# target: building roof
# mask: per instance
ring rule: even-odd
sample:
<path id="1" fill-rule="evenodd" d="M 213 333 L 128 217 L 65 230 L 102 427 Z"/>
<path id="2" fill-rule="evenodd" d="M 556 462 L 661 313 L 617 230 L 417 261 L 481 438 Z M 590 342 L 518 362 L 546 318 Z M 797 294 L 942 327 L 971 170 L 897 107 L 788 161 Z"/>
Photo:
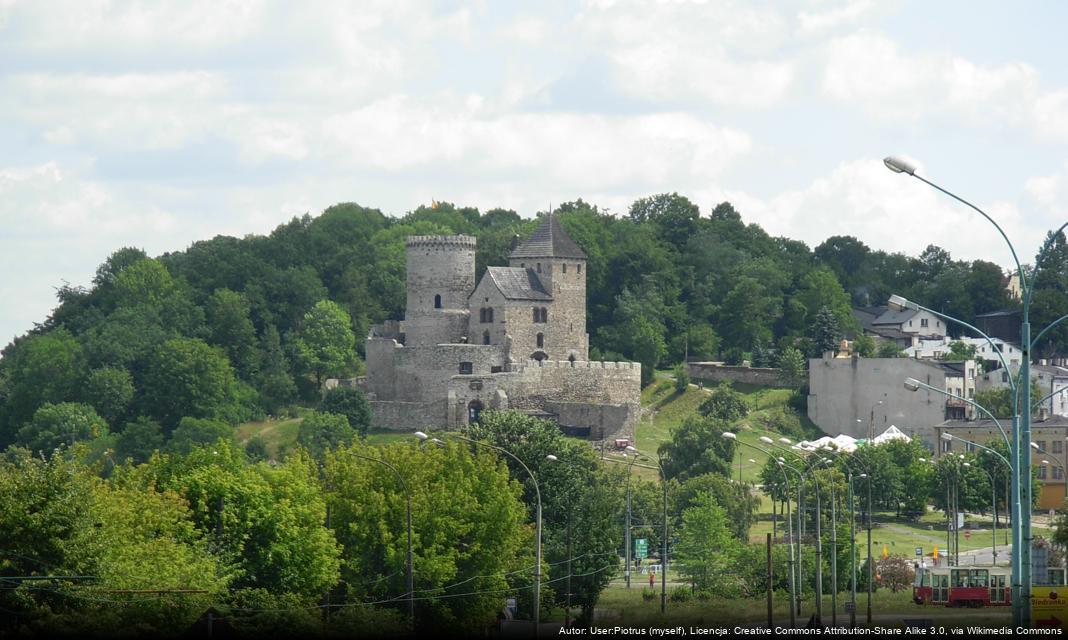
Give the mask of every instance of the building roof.
<path id="1" fill-rule="evenodd" d="M 999 310 L 980 314 L 976 314 L 975 318 L 1011 317 L 1014 316 L 1018 316 L 1022 313 L 1018 310 Z"/>
<path id="2" fill-rule="evenodd" d="M 911 309 L 887 309 L 885 312 L 873 321 L 873 325 L 877 326 L 882 325 L 900 325 L 917 315 L 919 311 Z"/>
<path id="3" fill-rule="evenodd" d="M 994 421 L 987 419 L 980 420 L 948 420 L 935 426 L 940 428 L 953 429 L 959 428 L 976 429 L 997 429 Z M 1051 415 L 1048 419 L 1044 420 L 1032 419 L 1031 428 L 1068 428 L 1068 417 L 1059 415 Z M 999 421 L 1007 431 L 1010 427 L 1011 418 L 1005 418 Z"/>
<path id="4" fill-rule="evenodd" d="M 862 329 L 869 331 L 873 329 L 874 321 L 889 309 L 885 306 L 870 306 L 868 307 L 853 307 L 852 312 Z"/>
<path id="5" fill-rule="evenodd" d="M 556 217 L 551 214 L 545 218 L 528 239 L 511 252 L 510 258 L 542 258 L 553 257 L 586 260 L 586 255 L 578 245 L 567 235 Z"/>
<path id="6" fill-rule="evenodd" d="M 506 267 L 487 267 L 486 276 L 490 277 L 492 282 L 506 299 L 551 301 L 552 297 L 546 290 L 532 268 Z"/>

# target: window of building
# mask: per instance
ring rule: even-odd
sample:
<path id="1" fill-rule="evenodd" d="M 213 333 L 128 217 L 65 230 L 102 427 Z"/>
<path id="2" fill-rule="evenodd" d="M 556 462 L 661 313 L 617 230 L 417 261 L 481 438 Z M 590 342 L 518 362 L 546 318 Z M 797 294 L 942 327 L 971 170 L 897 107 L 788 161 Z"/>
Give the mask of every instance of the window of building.
<path id="1" fill-rule="evenodd" d="M 1064 470 L 1060 467 L 1054 467 L 1052 474 L 1053 479 L 1058 480 L 1062 480 L 1064 476 Z"/>
<path id="2" fill-rule="evenodd" d="M 1037 479 L 1043 480 L 1047 478 L 1047 465 L 1040 465 L 1037 470 Z"/>
<path id="3" fill-rule="evenodd" d="M 923 317 L 920 321 L 921 323 L 920 327 L 924 328 L 928 327 L 928 319 L 924 318 Z"/>
<path id="4" fill-rule="evenodd" d="M 488 331 L 484 331 L 483 336 L 483 345 L 490 345 L 491 343 L 491 339 L 490 332 Z"/>
<path id="5" fill-rule="evenodd" d="M 909 327 L 912 327 L 912 321 L 910 320 L 908 324 Z"/>
<path id="6" fill-rule="evenodd" d="M 565 273 L 567 272 L 567 267 L 566 263 L 563 263 L 562 266 L 562 272 Z"/>
<path id="7" fill-rule="evenodd" d="M 459 373 L 469 375 L 473 373 L 473 363 L 469 362 L 460 362 L 459 365 Z"/>
<path id="8" fill-rule="evenodd" d="M 1008 382 L 1008 376 L 1007 372 L 1002 371 L 1002 382 Z"/>
<path id="9" fill-rule="evenodd" d="M 582 266 L 581 264 L 577 264 L 576 267 L 576 272 L 579 274 L 581 274 L 582 270 Z"/>
<path id="10" fill-rule="evenodd" d="M 539 308 L 535 307 L 533 310 L 533 322 L 538 323 L 547 323 L 547 308 Z"/>
<path id="11" fill-rule="evenodd" d="M 1052 453 L 1058 454 L 1063 452 L 1063 447 L 1064 443 L 1060 440 L 1056 440 L 1052 442 Z"/>
<path id="12" fill-rule="evenodd" d="M 480 323 L 492 323 L 494 314 L 493 312 L 493 308 L 480 308 Z"/>
<path id="13" fill-rule="evenodd" d="M 541 263 L 536 263 L 536 271 L 537 273 L 541 273 Z"/>
<path id="14" fill-rule="evenodd" d="M 442 308 L 442 303 L 441 296 L 440 294 L 436 294 L 434 298 L 434 309 L 438 309 Z"/>
<path id="15" fill-rule="evenodd" d="M 502 366 L 494 365 L 492 366 L 491 367 L 491 373 L 499 373 L 503 370 Z"/>
<path id="16" fill-rule="evenodd" d="M 536 336 L 536 345 L 539 349 L 544 347 L 544 334 L 539 332 Z"/>
<path id="17" fill-rule="evenodd" d="M 941 450 L 943 453 L 952 452 L 952 441 L 941 440 Z"/>

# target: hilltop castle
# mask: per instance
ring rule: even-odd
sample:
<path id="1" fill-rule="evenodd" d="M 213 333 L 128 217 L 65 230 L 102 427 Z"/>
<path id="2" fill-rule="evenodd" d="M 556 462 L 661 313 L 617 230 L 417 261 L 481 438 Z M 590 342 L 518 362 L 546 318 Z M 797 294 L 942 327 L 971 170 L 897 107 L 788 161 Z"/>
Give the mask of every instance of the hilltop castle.
<path id="1" fill-rule="evenodd" d="M 586 254 L 564 231 L 557 219 L 550 215 L 539 225 L 530 238 L 512 251 L 508 267 L 489 267 L 475 286 L 476 238 L 469 236 L 409 236 L 406 243 L 407 303 L 404 321 L 373 326 L 366 344 L 366 377 L 363 384 L 372 406 L 374 427 L 390 429 L 416 429 L 426 427 L 458 427 L 477 420 L 483 409 L 515 409 L 554 420 L 567 429 L 596 439 L 632 434 L 640 413 L 640 364 L 627 362 L 589 362 L 586 326 Z"/>

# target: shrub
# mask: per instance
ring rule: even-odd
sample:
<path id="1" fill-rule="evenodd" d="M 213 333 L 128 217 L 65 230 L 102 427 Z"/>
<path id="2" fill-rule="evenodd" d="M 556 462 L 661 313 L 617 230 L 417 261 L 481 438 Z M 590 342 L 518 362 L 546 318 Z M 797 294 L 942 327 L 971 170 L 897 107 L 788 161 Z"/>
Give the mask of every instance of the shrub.
<path id="1" fill-rule="evenodd" d="M 642 588 L 642 597 L 645 602 L 652 601 L 658 597 L 658 593 L 656 590 L 648 588 Z"/>
<path id="2" fill-rule="evenodd" d="M 351 428 L 359 435 L 366 435 L 371 423 L 371 411 L 370 406 L 363 392 L 357 389 L 344 387 L 338 387 L 329 390 L 325 393 L 319 407 L 319 412 L 342 415 L 346 417 Z"/>
<path id="3" fill-rule="evenodd" d="M 692 595 L 690 588 L 683 586 L 677 586 L 670 592 L 669 599 L 671 602 L 680 603 L 689 601 L 691 599 Z"/>
<path id="4" fill-rule="evenodd" d="M 690 379 L 687 367 L 683 362 L 674 367 L 673 371 L 675 379 L 674 384 L 675 393 L 681 394 L 686 391 L 690 383 Z"/>
<path id="5" fill-rule="evenodd" d="M 732 389 L 729 382 L 725 381 L 715 388 L 707 399 L 700 405 L 699 412 L 703 415 L 731 423 L 749 414 L 749 406 L 743 394 Z"/>

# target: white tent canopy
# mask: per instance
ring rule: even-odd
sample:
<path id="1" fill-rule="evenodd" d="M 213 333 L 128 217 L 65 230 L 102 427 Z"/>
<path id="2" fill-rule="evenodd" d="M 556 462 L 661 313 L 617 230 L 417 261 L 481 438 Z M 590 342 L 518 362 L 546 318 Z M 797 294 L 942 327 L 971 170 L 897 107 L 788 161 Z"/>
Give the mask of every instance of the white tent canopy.
<path id="1" fill-rule="evenodd" d="M 830 448 L 850 453 L 856 450 L 861 441 L 846 434 L 840 434 L 835 437 L 825 436 L 813 441 L 801 441 L 793 448 L 810 450 L 824 448 Z M 892 424 L 888 429 L 873 439 L 872 444 L 877 445 L 894 440 L 903 440 L 908 443 L 912 439 Z"/>

